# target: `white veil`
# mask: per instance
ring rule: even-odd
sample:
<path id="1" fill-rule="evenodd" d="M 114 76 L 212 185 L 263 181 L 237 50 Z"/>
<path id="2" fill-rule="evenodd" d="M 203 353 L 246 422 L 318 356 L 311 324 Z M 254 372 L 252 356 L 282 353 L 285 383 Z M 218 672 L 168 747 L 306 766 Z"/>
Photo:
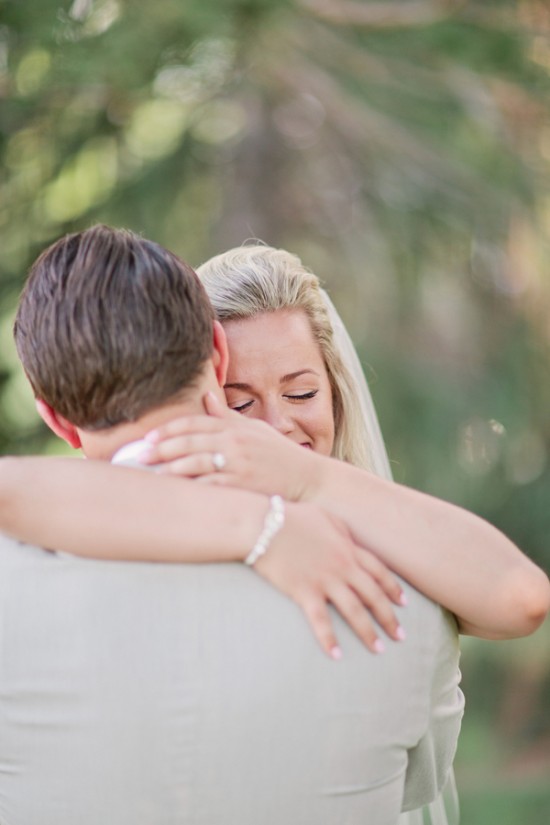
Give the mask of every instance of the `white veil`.
<path id="1" fill-rule="evenodd" d="M 377 475 L 388 480 L 392 480 L 390 464 L 369 388 L 363 370 L 352 341 L 338 313 L 326 291 L 322 291 L 333 330 L 335 347 L 339 354 L 353 381 L 365 426 L 365 436 L 367 440 L 372 471 Z M 436 800 L 420 809 L 402 813 L 399 818 L 398 825 L 459 825 L 459 805 L 453 769 L 451 769 L 444 789 Z"/>
<path id="2" fill-rule="evenodd" d="M 367 439 L 371 469 L 376 475 L 391 480 L 392 474 L 387 453 L 369 388 L 360 362 L 353 343 L 341 318 L 326 291 L 321 290 L 326 305 L 333 332 L 335 347 L 339 354 L 352 379 L 355 388 L 365 428 L 365 435 Z"/>

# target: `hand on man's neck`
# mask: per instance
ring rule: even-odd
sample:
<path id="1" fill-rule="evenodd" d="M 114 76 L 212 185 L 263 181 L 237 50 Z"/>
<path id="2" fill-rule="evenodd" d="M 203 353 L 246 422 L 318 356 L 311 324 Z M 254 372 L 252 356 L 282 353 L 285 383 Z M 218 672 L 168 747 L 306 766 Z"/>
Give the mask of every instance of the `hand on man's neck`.
<path id="1" fill-rule="evenodd" d="M 213 391 L 223 404 L 226 405 L 224 393 L 217 380 L 214 370 L 206 368 L 205 373 L 195 387 L 188 389 L 183 395 L 181 401 L 175 400 L 149 411 L 134 422 L 127 422 L 105 430 L 96 431 L 84 430 L 78 430 L 82 449 L 87 458 L 98 460 L 110 461 L 115 453 L 124 445 L 141 439 L 149 432 L 159 426 L 177 418 L 190 415 L 205 415 L 203 400 L 208 391 Z"/>

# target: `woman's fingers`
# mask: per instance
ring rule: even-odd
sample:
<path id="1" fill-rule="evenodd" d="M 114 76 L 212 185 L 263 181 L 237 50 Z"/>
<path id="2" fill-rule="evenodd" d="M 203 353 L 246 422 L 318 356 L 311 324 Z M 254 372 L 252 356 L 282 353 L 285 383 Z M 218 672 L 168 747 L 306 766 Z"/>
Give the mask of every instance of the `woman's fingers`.
<path id="1" fill-rule="evenodd" d="M 164 468 L 166 472 L 199 478 L 206 476 L 220 476 L 227 466 L 230 474 L 223 483 L 270 495 L 277 493 L 290 500 L 299 500 L 307 488 L 311 470 L 310 465 L 311 458 L 303 448 L 287 439 L 264 422 L 248 419 L 230 409 L 223 409 L 216 399 L 205 396 L 206 410 L 223 410 L 223 416 L 206 415 L 183 418 L 167 423 L 146 435 L 149 445 L 138 458 L 141 463 L 148 466 L 157 465 L 157 470 L 162 473 L 161 464 L 172 465 Z M 183 462 L 189 455 L 208 454 L 219 457 L 218 466 L 213 466 L 207 457 L 195 462 Z"/>
<path id="2" fill-rule="evenodd" d="M 152 446 L 140 456 L 140 461 L 149 465 L 164 462 L 171 462 L 191 456 L 200 454 L 212 456 L 217 453 L 224 453 L 222 437 L 218 433 L 206 434 L 180 435 L 168 438 L 157 444 Z M 210 463 L 209 473 L 214 469 L 214 465 Z"/>
<path id="3" fill-rule="evenodd" d="M 214 452 L 193 454 L 162 463 L 158 463 L 157 471 L 162 474 L 178 475 L 182 477 L 199 479 L 208 477 L 215 473 L 217 478 L 221 473 L 214 465 Z"/>
<path id="4" fill-rule="evenodd" d="M 217 473 L 215 474 L 207 474 L 195 477 L 196 484 L 197 483 L 207 484 L 213 486 L 227 486 L 238 487 L 240 486 L 237 479 L 224 473 Z"/>
<path id="5" fill-rule="evenodd" d="M 176 436 L 203 433 L 216 433 L 224 431 L 230 426 L 241 426 L 243 421 L 242 416 L 225 406 L 212 392 L 208 392 L 203 399 L 206 414 L 185 416 L 170 421 L 156 428 L 145 435 L 145 440 L 152 444 L 157 444 L 169 438 Z"/>
<path id="6" fill-rule="evenodd" d="M 314 588 L 306 588 L 294 597 L 304 613 L 316 637 L 324 651 L 336 660 L 342 656 L 334 630 L 328 608 L 328 603 L 332 604 L 350 626 L 361 641 L 374 653 L 381 653 L 384 649 L 384 644 L 380 637 L 375 621 L 395 642 L 405 639 L 404 633 L 392 609 L 390 601 L 374 580 L 360 570 L 353 577 L 353 585 L 338 578 L 325 585 Z"/>
<path id="7" fill-rule="evenodd" d="M 386 565 L 382 562 L 373 554 L 364 548 L 358 550 L 357 558 L 362 568 L 372 576 L 390 599 L 397 605 L 403 606 L 407 604 L 406 596 L 398 579 L 389 569 Z"/>
<path id="8" fill-rule="evenodd" d="M 384 645 L 378 634 L 377 630 L 367 608 L 361 600 L 350 587 L 338 582 L 332 587 L 329 598 L 333 605 L 347 622 L 358 637 L 368 648 L 372 653 L 381 653 L 384 649 Z"/>
<path id="9" fill-rule="evenodd" d="M 301 596 L 296 599 L 313 631 L 322 649 L 332 658 L 336 660 L 341 658 L 342 654 L 332 624 L 327 604 L 324 598 L 314 592 L 306 591 Z"/>
<path id="10" fill-rule="evenodd" d="M 157 444 L 167 439 L 177 436 L 201 433 L 214 433 L 223 431 L 227 426 L 227 422 L 220 418 L 207 415 L 199 415 L 197 416 L 187 416 L 172 420 L 158 427 L 146 434 L 145 440 L 152 444 Z"/>
<path id="11" fill-rule="evenodd" d="M 396 641 L 404 640 L 404 632 L 393 609 L 392 604 L 383 589 L 379 586 L 378 582 L 367 573 L 360 569 L 354 572 L 348 581 L 348 586 L 353 590 L 363 609 L 367 609 L 386 634 Z"/>
<path id="12" fill-rule="evenodd" d="M 354 544 L 345 525 L 316 506 L 304 503 L 292 504 L 287 502 L 284 528 L 275 537 L 267 553 L 259 558 L 254 567 L 257 572 L 289 596 L 301 607 L 323 649 L 334 658 L 339 658 L 339 650 L 328 605 L 332 604 L 364 644 L 374 653 L 380 653 L 384 646 L 379 634 L 383 631 L 396 642 L 404 637 L 389 597 L 373 576 L 359 562 L 360 547 Z M 211 478 L 214 483 L 218 475 L 214 474 L 203 479 Z"/>
<path id="13" fill-rule="evenodd" d="M 208 391 L 203 399 L 203 405 L 206 411 L 209 416 L 214 416 L 218 418 L 231 418 L 235 413 L 211 391 Z"/>

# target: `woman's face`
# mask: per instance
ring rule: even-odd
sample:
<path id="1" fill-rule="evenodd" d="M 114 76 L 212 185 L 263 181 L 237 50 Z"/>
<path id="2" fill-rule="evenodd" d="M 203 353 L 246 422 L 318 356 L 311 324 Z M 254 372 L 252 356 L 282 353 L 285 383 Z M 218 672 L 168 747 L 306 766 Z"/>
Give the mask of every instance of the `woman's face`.
<path id="1" fill-rule="evenodd" d="M 296 443 L 325 455 L 331 455 L 334 439 L 334 424 L 332 394 L 328 375 L 319 347 L 315 341 L 306 314 L 301 310 L 281 310 L 271 313 L 264 313 L 249 319 L 229 321 L 224 324 L 229 350 L 229 366 L 225 388 L 228 405 L 244 415 L 263 420 Z"/>

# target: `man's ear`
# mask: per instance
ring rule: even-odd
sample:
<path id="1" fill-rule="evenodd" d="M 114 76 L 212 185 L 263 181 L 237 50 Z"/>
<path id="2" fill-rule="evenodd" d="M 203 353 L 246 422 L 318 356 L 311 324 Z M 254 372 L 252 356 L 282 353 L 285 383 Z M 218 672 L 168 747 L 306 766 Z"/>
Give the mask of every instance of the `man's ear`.
<path id="1" fill-rule="evenodd" d="M 56 435 L 64 440 L 71 446 L 76 449 L 81 448 L 81 440 L 77 428 L 66 419 L 60 415 L 48 404 L 40 399 L 35 399 L 36 408 L 40 416 L 46 424 Z"/>
<path id="2" fill-rule="evenodd" d="M 218 382 L 222 389 L 226 381 L 229 358 L 227 342 L 225 332 L 220 322 L 214 320 L 213 333 L 213 354 L 212 359 Z"/>

